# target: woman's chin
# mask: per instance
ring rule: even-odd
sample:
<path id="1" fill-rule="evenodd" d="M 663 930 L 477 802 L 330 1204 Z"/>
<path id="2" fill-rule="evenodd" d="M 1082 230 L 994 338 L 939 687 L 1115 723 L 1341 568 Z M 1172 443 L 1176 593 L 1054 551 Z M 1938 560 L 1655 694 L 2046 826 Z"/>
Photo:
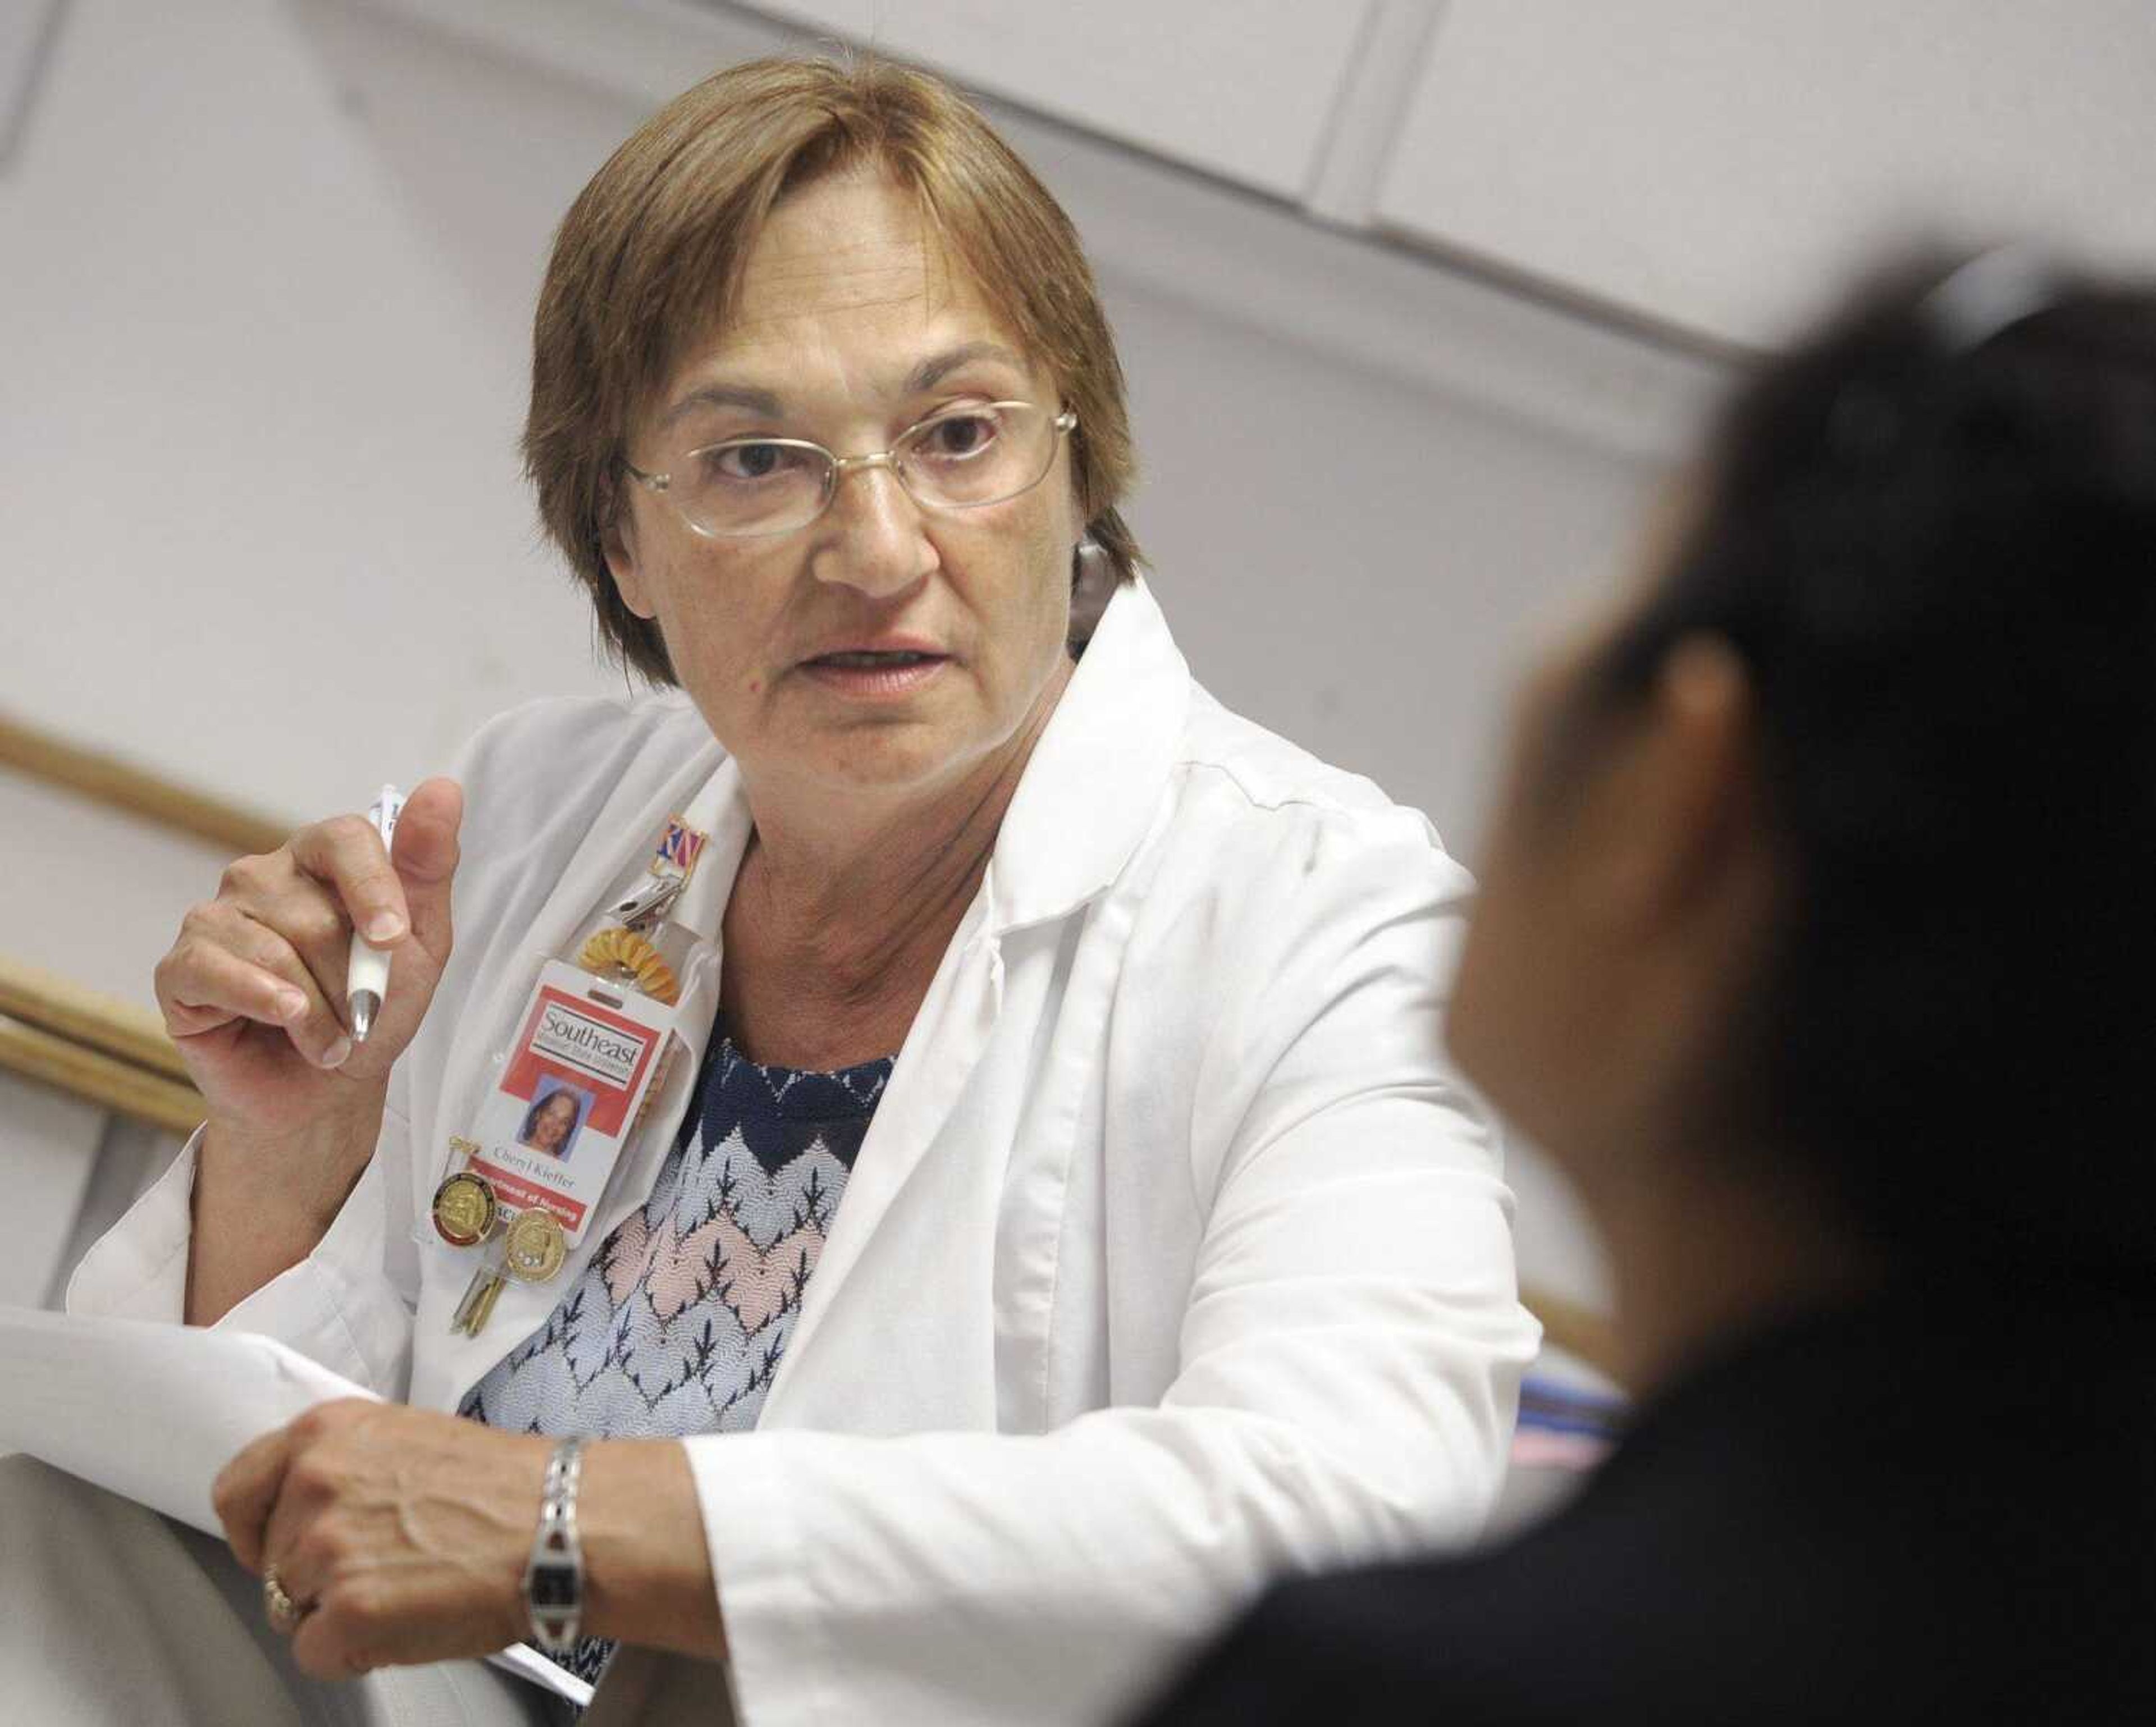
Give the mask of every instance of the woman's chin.
<path id="1" fill-rule="evenodd" d="M 773 764 L 778 779 L 814 784 L 854 796 L 901 798 L 911 793 L 926 795 L 962 778 L 983 752 L 976 740 L 952 738 L 946 727 L 917 723 L 854 727 L 815 748 L 802 750 L 786 765 Z"/>
<path id="2" fill-rule="evenodd" d="M 837 794 L 880 798 L 927 795 L 967 779 L 1010 739 L 1013 726 L 985 722 L 978 708 L 966 713 L 952 711 L 957 704 L 922 702 L 823 717 L 775 747 L 738 753 L 751 784 L 783 792 L 812 785 Z"/>

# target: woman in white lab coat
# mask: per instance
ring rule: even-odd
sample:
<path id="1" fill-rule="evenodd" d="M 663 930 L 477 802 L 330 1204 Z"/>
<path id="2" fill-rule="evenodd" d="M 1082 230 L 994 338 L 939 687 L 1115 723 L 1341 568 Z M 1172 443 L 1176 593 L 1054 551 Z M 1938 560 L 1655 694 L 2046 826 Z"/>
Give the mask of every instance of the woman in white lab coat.
<path id="1" fill-rule="evenodd" d="M 332 820 L 232 869 L 159 969 L 158 995 L 210 1113 L 175 1169 L 81 1267 L 71 1307 L 267 1331 L 393 1401 L 331 1406 L 251 1447 L 221 1478 L 218 1508 L 305 1672 L 323 1677 L 484 1653 L 534 1632 L 526 1565 L 560 1439 L 586 1438 L 570 1509 L 581 1531 L 579 1673 L 607 1673 L 593 1714 L 643 1705 L 767 1722 L 1088 1720 L 1109 1714 L 1270 1573 L 1471 1537 L 1498 1483 L 1515 1380 L 1536 1334 L 1517 1303 L 1496 1144 L 1440 1057 L 1440 1018 L 1468 881 L 1419 816 L 1218 707 L 1190 679 L 1116 511 L 1132 473 L 1120 370 L 1075 236 L 1055 203 L 971 110 L 934 80 L 888 67 L 767 62 L 726 72 L 670 104 L 603 167 L 564 222 L 540 306 L 527 452 L 549 530 L 593 594 L 605 638 L 660 694 L 520 709 L 410 797 L 388 861 L 366 823 Z M 508 1283 L 476 1335 L 450 1329 L 475 1262 L 429 1229 L 429 1203 L 479 1115 L 543 960 L 573 955 L 682 834 L 705 842 L 664 926 L 684 1046 L 558 1277 Z M 346 944 L 356 925 L 393 956 L 379 1019 L 356 1045 L 343 1007 Z"/>

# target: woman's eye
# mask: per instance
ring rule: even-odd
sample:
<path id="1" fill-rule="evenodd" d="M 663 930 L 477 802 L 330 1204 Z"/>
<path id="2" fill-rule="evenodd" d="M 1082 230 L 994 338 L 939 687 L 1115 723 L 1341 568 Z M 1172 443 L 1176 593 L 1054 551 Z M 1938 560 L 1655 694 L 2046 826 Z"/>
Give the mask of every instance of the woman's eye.
<path id="1" fill-rule="evenodd" d="M 977 456 L 995 441 L 1000 429 L 997 418 L 988 412 L 972 412 L 950 415 L 931 424 L 925 430 L 921 448 L 932 458 L 947 460 L 961 460 Z"/>
<path id="2" fill-rule="evenodd" d="M 798 464 L 801 453 L 780 444 L 764 442 L 746 442 L 720 446 L 700 453 L 700 466 L 709 475 L 728 481 L 747 482 L 767 480 L 780 475 Z"/>

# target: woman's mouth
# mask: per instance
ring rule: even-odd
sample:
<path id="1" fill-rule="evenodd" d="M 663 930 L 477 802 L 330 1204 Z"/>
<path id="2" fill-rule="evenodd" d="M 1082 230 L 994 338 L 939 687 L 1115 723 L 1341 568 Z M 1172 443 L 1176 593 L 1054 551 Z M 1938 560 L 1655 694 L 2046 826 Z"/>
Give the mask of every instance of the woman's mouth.
<path id="1" fill-rule="evenodd" d="M 932 681 L 949 662 L 947 655 L 916 650 L 844 650 L 819 655 L 802 662 L 801 670 L 826 688 L 856 699 L 890 699 L 911 694 Z"/>

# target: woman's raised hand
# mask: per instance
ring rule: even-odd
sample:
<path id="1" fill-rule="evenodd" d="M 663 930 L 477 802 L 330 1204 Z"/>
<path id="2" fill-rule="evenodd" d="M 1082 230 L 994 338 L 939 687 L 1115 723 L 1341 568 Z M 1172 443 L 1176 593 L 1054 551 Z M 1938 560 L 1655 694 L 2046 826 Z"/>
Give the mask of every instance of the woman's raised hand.
<path id="1" fill-rule="evenodd" d="M 239 859 L 224 871 L 216 897 L 191 908 L 156 974 L 156 995 L 167 1025 L 208 1105 L 213 1133 L 274 1140 L 344 1117 L 377 1118 L 390 1067 L 420 1025 L 452 947 L 450 890 L 456 864 L 463 793 L 454 781 L 437 777 L 414 789 L 397 821 L 393 860 L 366 818 L 344 815 L 302 828 L 275 853 Z M 350 939 L 355 928 L 393 955 L 387 995 L 366 1043 L 354 1046 L 348 1035 L 345 995 Z"/>

